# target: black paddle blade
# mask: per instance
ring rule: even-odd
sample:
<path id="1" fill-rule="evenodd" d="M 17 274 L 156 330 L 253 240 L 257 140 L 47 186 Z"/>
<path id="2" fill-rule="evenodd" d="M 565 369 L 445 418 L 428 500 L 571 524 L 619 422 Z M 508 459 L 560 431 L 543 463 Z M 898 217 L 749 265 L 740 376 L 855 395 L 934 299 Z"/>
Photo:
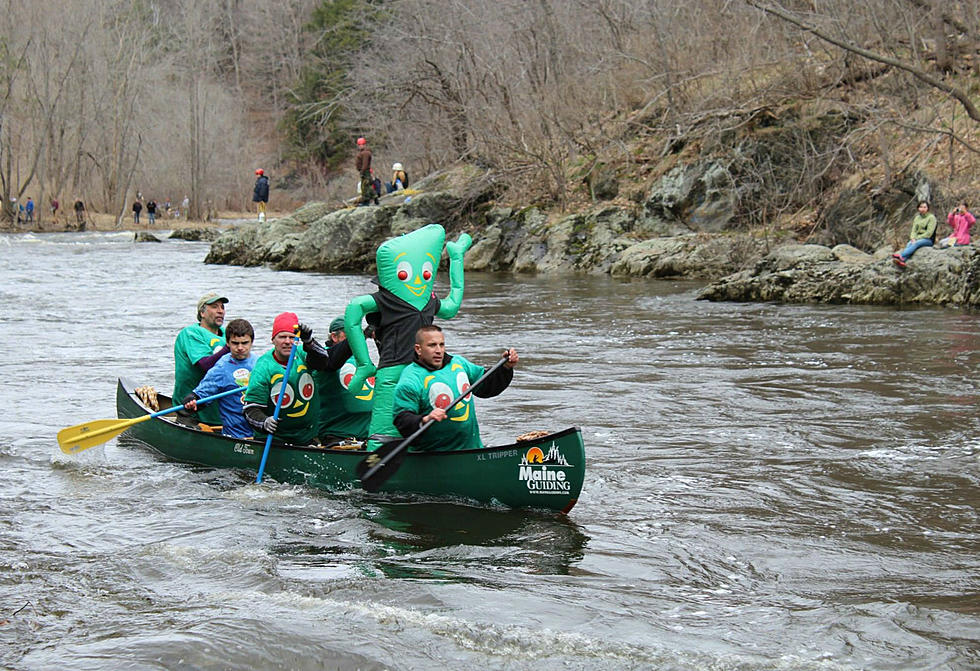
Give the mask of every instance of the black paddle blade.
<path id="1" fill-rule="evenodd" d="M 364 490 L 370 492 L 375 492 L 396 472 L 407 455 L 407 445 L 402 441 L 393 441 L 383 445 L 369 454 L 356 465 L 355 472 L 359 479 Z M 383 460 L 384 462 L 381 466 L 377 467 Z"/>

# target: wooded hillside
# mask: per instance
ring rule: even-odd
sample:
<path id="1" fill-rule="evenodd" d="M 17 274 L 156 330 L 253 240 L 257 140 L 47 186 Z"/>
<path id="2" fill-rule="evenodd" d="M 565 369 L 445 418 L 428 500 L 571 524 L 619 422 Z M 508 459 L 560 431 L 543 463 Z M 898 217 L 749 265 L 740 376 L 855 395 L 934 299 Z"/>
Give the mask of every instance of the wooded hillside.
<path id="1" fill-rule="evenodd" d="M 736 178 L 755 182 L 743 206 L 745 226 L 787 217 L 810 217 L 838 182 L 884 184 L 911 169 L 928 171 L 951 192 L 967 198 L 977 192 L 980 76 L 980 10 L 977 3 L 933 0 L 689 0 L 277 0 L 74 0 L 65 4 L 5 0 L 0 5 L 0 191 L 6 220 L 29 194 L 43 208 L 53 195 L 67 207 L 78 196 L 95 209 L 123 215 L 138 192 L 155 200 L 191 198 L 193 217 L 212 209 L 243 209 L 249 204 L 255 167 L 265 168 L 281 208 L 312 198 L 331 201 L 353 196 L 355 177 L 350 161 L 356 136 L 367 136 L 375 155 L 375 172 L 384 179 L 393 161 L 402 162 L 414 178 L 461 160 L 496 168 L 504 199 L 568 210 L 602 199 L 625 199 L 683 159 L 711 152 L 738 152 L 737 134 L 762 129 L 790 109 L 799 118 L 840 118 L 830 134 L 798 131 L 788 135 L 779 156 L 747 156 Z"/>

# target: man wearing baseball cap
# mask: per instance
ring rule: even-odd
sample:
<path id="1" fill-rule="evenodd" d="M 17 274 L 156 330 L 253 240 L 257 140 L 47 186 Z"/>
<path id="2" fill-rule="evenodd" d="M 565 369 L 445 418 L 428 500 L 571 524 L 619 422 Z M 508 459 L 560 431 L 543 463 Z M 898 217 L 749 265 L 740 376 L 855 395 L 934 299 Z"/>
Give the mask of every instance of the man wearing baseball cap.
<path id="1" fill-rule="evenodd" d="M 172 397 L 177 403 L 191 392 L 220 358 L 230 351 L 226 343 L 223 326 L 225 314 L 225 308 L 228 298 L 214 292 L 209 292 L 200 298 L 197 304 L 197 323 L 188 326 L 181 330 L 174 343 L 175 372 L 175 382 Z M 214 425 L 221 425 L 221 420 L 216 403 L 201 407 L 197 414 L 201 422 Z"/>

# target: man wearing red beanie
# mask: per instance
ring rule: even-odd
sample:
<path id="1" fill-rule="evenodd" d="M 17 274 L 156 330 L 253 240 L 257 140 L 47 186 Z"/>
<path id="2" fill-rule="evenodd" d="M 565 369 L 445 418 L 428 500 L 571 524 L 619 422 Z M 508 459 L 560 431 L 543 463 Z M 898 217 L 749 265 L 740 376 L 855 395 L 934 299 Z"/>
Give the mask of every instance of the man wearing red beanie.
<path id="1" fill-rule="evenodd" d="M 316 444 L 319 413 L 319 396 L 311 370 L 325 370 L 329 364 L 329 357 L 325 349 L 312 338 L 312 329 L 300 323 L 296 313 L 284 312 L 275 317 L 272 332 L 273 347 L 260 357 L 253 368 L 243 402 L 246 420 L 257 432 L 256 437 L 260 439 L 271 433 L 284 442 L 301 445 Z M 296 351 L 288 378 L 283 386 L 286 365 L 297 337 L 302 340 L 304 346 Z M 280 389 L 284 394 L 278 420 L 272 418 Z"/>

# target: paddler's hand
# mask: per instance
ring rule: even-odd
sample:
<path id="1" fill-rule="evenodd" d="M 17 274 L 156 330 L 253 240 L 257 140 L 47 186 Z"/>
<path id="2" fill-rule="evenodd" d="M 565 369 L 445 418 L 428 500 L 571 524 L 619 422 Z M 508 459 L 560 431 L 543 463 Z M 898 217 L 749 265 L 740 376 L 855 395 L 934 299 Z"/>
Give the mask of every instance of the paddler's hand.
<path id="1" fill-rule="evenodd" d="M 278 420 L 270 416 L 265 419 L 262 424 L 263 431 L 264 431 L 268 434 L 274 434 L 277 428 Z"/>
<path id="2" fill-rule="evenodd" d="M 513 369 L 519 361 L 519 358 L 517 350 L 513 348 L 511 348 L 502 352 L 502 358 L 506 356 L 507 362 L 503 365 L 507 368 Z"/>
<path id="3" fill-rule="evenodd" d="M 430 421 L 440 422 L 446 419 L 447 415 L 445 410 L 440 408 L 435 408 L 422 419 L 423 423 Z"/>
<path id="4" fill-rule="evenodd" d="M 309 343 L 313 336 L 313 329 L 306 324 L 300 323 L 297 328 L 298 328 L 300 340 L 304 343 Z"/>
<path id="5" fill-rule="evenodd" d="M 197 411 L 197 397 L 193 393 L 189 393 L 183 400 L 182 402 L 186 410 Z"/>

